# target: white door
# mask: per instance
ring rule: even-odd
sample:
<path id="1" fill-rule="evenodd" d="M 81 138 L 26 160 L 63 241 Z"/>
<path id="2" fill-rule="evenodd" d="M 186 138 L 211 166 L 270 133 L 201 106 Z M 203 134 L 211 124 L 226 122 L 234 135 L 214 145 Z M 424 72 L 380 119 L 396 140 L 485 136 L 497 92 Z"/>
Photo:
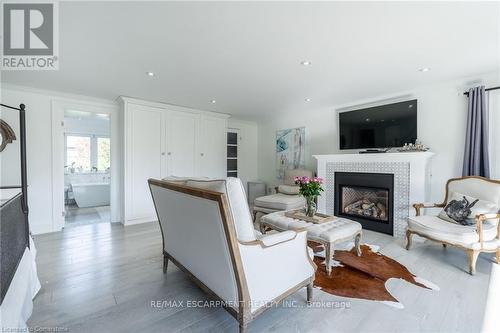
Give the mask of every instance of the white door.
<path id="1" fill-rule="evenodd" d="M 130 132 L 129 130 L 130 154 L 129 161 L 130 165 L 129 192 L 129 219 L 147 219 L 155 217 L 155 211 L 147 181 L 150 178 L 161 178 L 162 174 L 162 159 L 163 127 L 164 112 L 162 109 L 131 104 L 130 103 L 129 108 Z"/>
<path id="2" fill-rule="evenodd" d="M 227 127 L 226 120 L 220 118 L 203 116 L 200 125 L 200 135 L 199 172 L 200 176 L 204 176 L 214 178 L 226 178 L 226 135 Z"/>
<path id="3" fill-rule="evenodd" d="M 196 165 L 197 145 L 196 147 L 199 121 L 199 115 L 189 113 L 169 112 L 166 122 L 167 124 L 167 166 L 169 176 L 190 177 L 198 175 Z"/>

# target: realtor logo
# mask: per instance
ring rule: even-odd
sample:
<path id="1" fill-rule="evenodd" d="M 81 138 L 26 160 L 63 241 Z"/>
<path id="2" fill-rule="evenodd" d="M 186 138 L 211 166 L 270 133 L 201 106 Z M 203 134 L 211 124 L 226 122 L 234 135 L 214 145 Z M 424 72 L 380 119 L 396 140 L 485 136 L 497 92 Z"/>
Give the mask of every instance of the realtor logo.
<path id="1" fill-rule="evenodd" d="M 54 70 L 58 69 L 58 11 L 57 2 L 2 2 L 3 31 L 1 70 Z"/>

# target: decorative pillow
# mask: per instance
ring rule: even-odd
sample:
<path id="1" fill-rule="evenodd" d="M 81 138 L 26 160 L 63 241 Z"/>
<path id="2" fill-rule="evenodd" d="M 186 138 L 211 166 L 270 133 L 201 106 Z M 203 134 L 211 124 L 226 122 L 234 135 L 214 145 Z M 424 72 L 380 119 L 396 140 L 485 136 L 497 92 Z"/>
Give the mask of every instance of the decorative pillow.
<path id="1" fill-rule="evenodd" d="M 452 192 L 449 196 L 447 204 L 439 214 L 438 217 L 449 222 L 457 223 L 463 225 L 475 225 L 475 215 L 482 214 L 495 213 L 499 210 L 495 203 L 477 199 L 457 192 Z"/>
<path id="2" fill-rule="evenodd" d="M 280 193 L 292 195 L 298 195 L 299 193 L 299 186 L 283 185 L 279 185 L 278 188 L 278 192 Z"/>

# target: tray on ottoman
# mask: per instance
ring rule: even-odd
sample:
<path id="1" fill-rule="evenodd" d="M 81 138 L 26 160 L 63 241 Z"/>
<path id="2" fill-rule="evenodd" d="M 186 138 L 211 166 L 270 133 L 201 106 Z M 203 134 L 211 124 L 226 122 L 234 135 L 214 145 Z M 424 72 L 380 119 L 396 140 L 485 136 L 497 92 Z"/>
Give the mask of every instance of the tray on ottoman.
<path id="1" fill-rule="evenodd" d="M 306 215 L 303 209 L 300 209 L 296 210 L 286 211 L 284 215 L 287 217 L 304 221 L 313 223 L 318 224 L 335 220 L 336 218 L 337 217 L 329 215 L 318 213 L 316 213 L 315 216 L 311 217 L 307 216 Z"/>

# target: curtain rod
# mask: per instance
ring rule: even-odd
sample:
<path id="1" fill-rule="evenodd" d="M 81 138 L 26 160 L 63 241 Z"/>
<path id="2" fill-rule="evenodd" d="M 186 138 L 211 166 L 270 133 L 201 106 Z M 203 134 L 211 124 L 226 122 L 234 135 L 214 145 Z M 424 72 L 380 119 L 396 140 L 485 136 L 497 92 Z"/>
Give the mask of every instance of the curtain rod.
<path id="1" fill-rule="evenodd" d="M 485 91 L 497 90 L 500 89 L 500 86 L 495 87 L 487 88 L 486 87 Z M 462 93 L 467 96 L 469 95 L 469 92 L 468 91 L 466 92 Z"/>

